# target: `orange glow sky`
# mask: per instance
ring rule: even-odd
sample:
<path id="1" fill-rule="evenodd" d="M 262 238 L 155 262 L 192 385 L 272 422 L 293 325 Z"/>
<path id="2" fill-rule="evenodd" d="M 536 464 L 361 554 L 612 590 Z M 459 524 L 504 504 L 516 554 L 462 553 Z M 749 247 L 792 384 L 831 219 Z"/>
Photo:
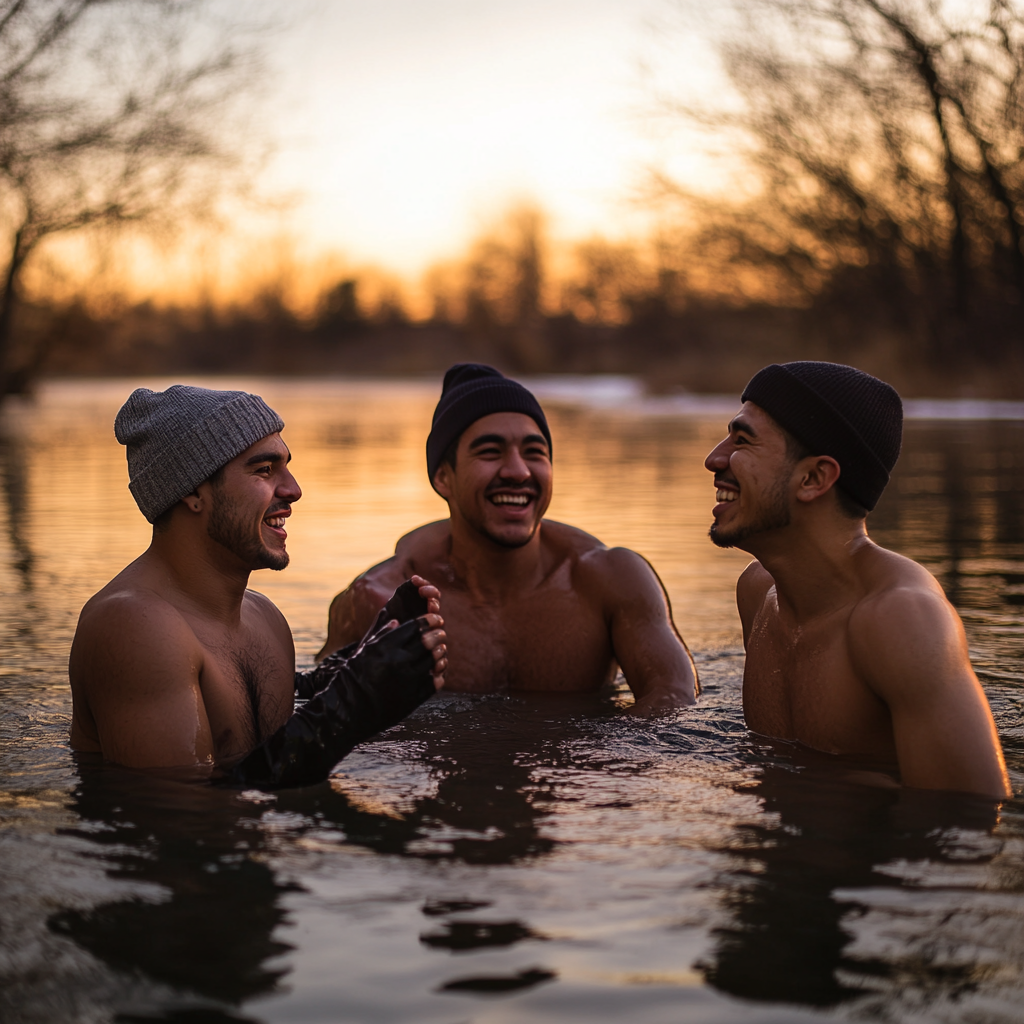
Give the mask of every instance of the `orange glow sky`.
<path id="1" fill-rule="evenodd" d="M 653 24 L 674 17 L 671 0 L 303 0 L 291 25 L 273 45 L 270 54 L 277 73 L 268 99 L 269 127 L 280 149 L 263 182 L 264 188 L 301 197 L 277 222 L 309 255 L 333 249 L 353 263 L 375 263 L 412 278 L 434 261 L 458 255 L 475 234 L 513 201 L 530 200 L 548 212 L 554 237 L 619 236 L 643 230 L 646 220 L 629 201 L 649 165 L 668 165 L 684 175 L 699 175 L 700 164 L 677 135 L 644 117 L 653 105 L 653 89 L 641 67 L 644 61 L 686 88 L 708 88 L 715 64 L 707 49 L 678 29 L 667 35 Z"/>

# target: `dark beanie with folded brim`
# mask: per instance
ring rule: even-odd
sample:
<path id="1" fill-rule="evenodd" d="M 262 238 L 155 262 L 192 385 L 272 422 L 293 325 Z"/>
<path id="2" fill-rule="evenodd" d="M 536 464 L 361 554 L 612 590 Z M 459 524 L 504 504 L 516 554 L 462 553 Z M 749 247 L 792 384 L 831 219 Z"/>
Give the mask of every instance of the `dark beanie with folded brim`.
<path id="1" fill-rule="evenodd" d="M 869 512 L 876 506 L 901 451 L 903 414 L 902 402 L 894 388 L 869 374 L 845 365 L 812 360 L 769 365 L 757 373 L 744 388 L 741 400 L 755 403 L 816 455 L 829 455 L 841 466 L 838 485 Z"/>
<path id="2" fill-rule="evenodd" d="M 426 443 L 427 468 L 431 485 L 446 450 L 472 423 L 487 415 L 503 412 L 523 413 L 533 419 L 546 440 L 550 451 L 552 447 L 550 431 L 544 414 L 538 401 L 528 389 L 488 365 L 461 362 L 452 366 L 445 374 L 441 396 L 433 416 L 432 427 Z"/>

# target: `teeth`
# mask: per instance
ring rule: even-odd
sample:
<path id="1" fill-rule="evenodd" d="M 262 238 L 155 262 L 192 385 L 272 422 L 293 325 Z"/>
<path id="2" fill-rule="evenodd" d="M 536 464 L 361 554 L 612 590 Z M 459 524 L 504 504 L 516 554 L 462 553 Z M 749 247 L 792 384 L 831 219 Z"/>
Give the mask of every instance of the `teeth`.
<path id="1" fill-rule="evenodd" d="M 268 525 L 274 528 L 283 528 L 285 523 L 285 517 L 276 517 L 272 518 L 269 518 L 265 520 Z"/>
<path id="2" fill-rule="evenodd" d="M 491 497 L 491 502 L 498 504 L 506 504 L 524 506 L 528 503 L 530 499 L 528 495 L 520 495 L 498 494 Z"/>
<path id="3" fill-rule="evenodd" d="M 730 490 L 718 489 L 716 492 L 716 499 L 720 502 L 730 502 L 736 500 L 738 497 L 738 493 Z"/>

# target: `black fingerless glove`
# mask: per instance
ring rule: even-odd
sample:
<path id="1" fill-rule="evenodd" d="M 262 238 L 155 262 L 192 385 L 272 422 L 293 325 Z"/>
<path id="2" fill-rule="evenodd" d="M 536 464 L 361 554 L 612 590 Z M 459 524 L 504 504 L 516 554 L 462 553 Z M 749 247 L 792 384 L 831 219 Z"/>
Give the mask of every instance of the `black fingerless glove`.
<path id="1" fill-rule="evenodd" d="M 434 659 L 421 640 L 421 621 L 410 620 L 391 631 L 364 639 L 349 656 L 337 651 L 310 673 L 323 687 L 276 732 L 227 773 L 230 781 L 238 784 L 274 787 L 309 785 L 323 781 L 337 763 L 359 743 L 398 723 L 435 692 L 432 675 Z"/>
<path id="2" fill-rule="evenodd" d="M 338 662 L 350 659 L 375 637 L 386 623 L 396 619 L 401 624 L 427 614 L 428 608 L 427 600 L 420 596 L 418 587 L 410 580 L 400 585 L 376 618 L 362 640 L 349 644 L 328 656 L 317 666 L 312 669 L 295 673 L 294 695 L 297 700 L 309 700 L 329 683 Z"/>

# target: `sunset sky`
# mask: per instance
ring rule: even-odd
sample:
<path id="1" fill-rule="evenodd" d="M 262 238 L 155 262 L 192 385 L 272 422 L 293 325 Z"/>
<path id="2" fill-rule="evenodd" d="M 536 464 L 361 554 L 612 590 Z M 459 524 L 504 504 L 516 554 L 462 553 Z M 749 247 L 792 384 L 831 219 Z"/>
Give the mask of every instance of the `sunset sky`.
<path id="1" fill-rule="evenodd" d="M 280 148 L 263 184 L 297 200 L 278 220 L 281 230 L 301 239 L 304 251 L 335 250 L 354 263 L 376 263 L 413 277 L 437 259 L 457 255 L 472 236 L 514 201 L 533 201 L 548 212 L 555 237 L 618 236 L 642 229 L 644 218 L 631 200 L 650 165 L 669 166 L 684 175 L 700 175 L 700 164 L 681 136 L 650 115 L 655 103 L 653 80 L 686 89 L 713 89 L 715 63 L 707 48 L 678 28 L 666 31 L 678 11 L 670 0 L 304 0 L 294 7 L 293 23 L 275 37 L 270 54 L 275 73 L 267 99 L 268 125 Z"/>

